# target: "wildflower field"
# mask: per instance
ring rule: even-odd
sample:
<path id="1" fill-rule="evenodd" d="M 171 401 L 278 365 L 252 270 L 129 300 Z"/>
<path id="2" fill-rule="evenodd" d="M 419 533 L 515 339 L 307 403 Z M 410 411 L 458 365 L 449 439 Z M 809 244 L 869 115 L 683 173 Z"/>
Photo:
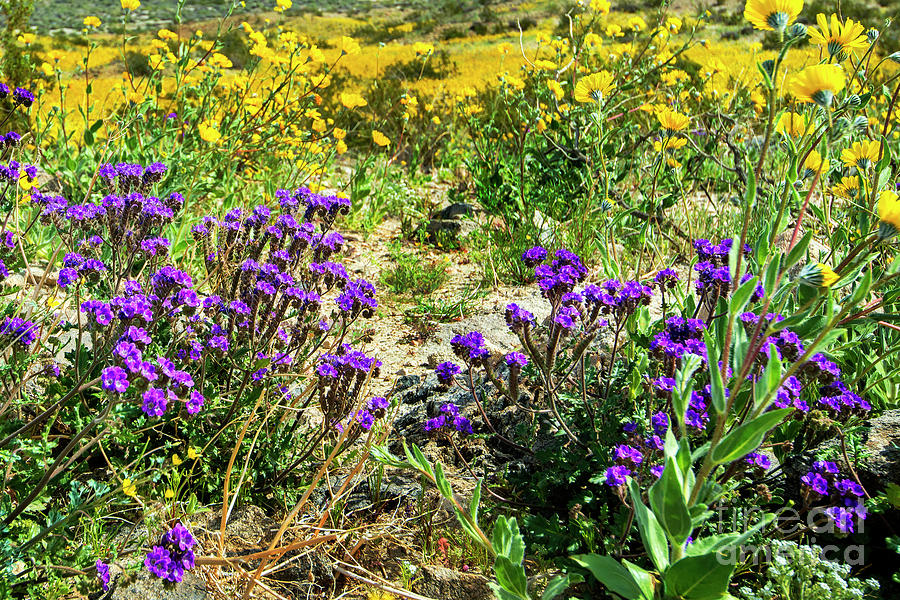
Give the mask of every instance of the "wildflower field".
<path id="1" fill-rule="evenodd" d="M 900 37 L 896 2 L 772 0 L 612 4 L 610 0 L 266 1 L 4 0 L 0 10 L 0 599 L 168 599 L 839 600 L 900 597 Z"/>

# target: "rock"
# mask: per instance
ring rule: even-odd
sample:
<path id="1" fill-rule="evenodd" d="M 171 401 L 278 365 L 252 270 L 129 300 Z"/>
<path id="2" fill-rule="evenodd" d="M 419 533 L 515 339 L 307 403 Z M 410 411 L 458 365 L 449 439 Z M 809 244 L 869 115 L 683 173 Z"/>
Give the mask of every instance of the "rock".
<path id="1" fill-rule="evenodd" d="M 858 474 L 865 485 L 874 487 L 869 492 L 874 494 L 876 490 L 883 489 L 887 483 L 893 483 L 900 484 L 900 409 L 893 409 L 870 421 L 870 429 L 865 433 L 864 452 L 865 456 L 857 467 Z"/>
<path id="2" fill-rule="evenodd" d="M 31 288 L 42 282 L 46 269 L 42 267 L 33 266 L 18 273 L 12 274 L 1 282 L 2 284 L 13 288 Z M 43 281 L 42 290 L 46 293 L 50 293 L 56 288 L 58 275 L 58 271 L 50 271 Z"/>
<path id="3" fill-rule="evenodd" d="M 496 597 L 488 585 L 488 579 L 479 574 L 461 573 L 444 567 L 427 565 L 421 568 L 421 578 L 415 585 L 415 592 L 428 597 L 443 600 L 492 600 Z"/>
<path id="4" fill-rule="evenodd" d="M 183 582 L 177 583 L 166 582 L 152 575 L 145 569 L 141 569 L 137 575 L 132 577 L 125 576 L 115 565 L 111 565 L 111 578 L 113 582 L 109 595 L 99 597 L 110 600 L 204 600 L 211 599 L 212 595 L 207 591 L 206 584 L 203 578 L 194 571 L 185 572 Z"/>
<path id="5" fill-rule="evenodd" d="M 244 505 L 233 510 L 226 525 L 226 544 L 229 549 L 252 550 L 260 549 L 268 545 L 278 528 L 280 523 L 268 516 L 262 508 L 252 505 Z M 217 511 L 211 515 L 206 524 L 207 532 L 217 539 L 220 531 L 221 511 Z"/>
<path id="6" fill-rule="evenodd" d="M 279 562 L 287 566 L 270 574 L 270 578 L 281 582 L 290 590 L 289 597 L 298 598 L 331 598 L 335 585 L 335 577 L 331 561 L 323 551 L 302 549 L 288 552 L 283 556 Z"/>
<path id="7" fill-rule="evenodd" d="M 438 244 L 457 243 L 475 231 L 476 225 L 471 219 L 477 210 L 473 205 L 458 202 L 453 203 L 434 213 L 428 222 L 418 228 L 411 234 L 411 238 L 416 238 L 424 234 L 429 243 Z"/>
<path id="8" fill-rule="evenodd" d="M 885 489 L 888 483 L 900 484 L 900 408 L 884 411 L 882 415 L 867 422 L 869 428 L 863 431 L 862 445 L 858 456 L 849 455 L 861 482 L 872 496 Z M 818 456 L 825 454 L 830 455 L 840 454 L 840 442 L 836 439 L 831 439 L 806 452 L 789 455 L 782 464 L 786 479 L 786 492 L 788 497 L 794 499 L 799 496 L 800 478 L 807 473 Z"/>

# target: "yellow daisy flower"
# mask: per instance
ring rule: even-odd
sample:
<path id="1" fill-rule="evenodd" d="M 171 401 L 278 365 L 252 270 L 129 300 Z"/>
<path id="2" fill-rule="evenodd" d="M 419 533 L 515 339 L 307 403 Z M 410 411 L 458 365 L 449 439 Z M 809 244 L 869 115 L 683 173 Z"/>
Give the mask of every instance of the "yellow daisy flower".
<path id="1" fill-rule="evenodd" d="M 575 100 L 582 103 L 597 102 L 601 102 L 613 87 L 614 76 L 607 71 L 601 71 L 581 78 L 575 87 L 574 94 Z"/>
<path id="2" fill-rule="evenodd" d="M 801 269 L 797 276 L 800 283 L 807 286 L 829 288 L 841 278 L 828 264 L 821 263 L 807 265 Z"/>
<path id="3" fill-rule="evenodd" d="M 201 139 L 209 143 L 218 143 L 221 138 L 221 134 L 210 121 L 205 121 L 198 124 L 198 129 Z"/>
<path id="4" fill-rule="evenodd" d="M 798 139 L 807 131 L 807 120 L 805 115 L 791 112 L 786 112 L 781 115 L 776 126 L 776 131 L 781 134 L 791 138 Z"/>
<path id="5" fill-rule="evenodd" d="M 121 6 L 123 10 L 133 11 L 139 8 L 141 4 L 139 0 L 121 0 Z"/>
<path id="6" fill-rule="evenodd" d="M 367 105 L 367 101 L 360 95 L 355 93 L 348 93 L 342 92 L 340 95 L 341 104 L 346 108 L 351 109 L 359 107 L 363 107 Z"/>
<path id="7" fill-rule="evenodd" d="M 744 18 L 752 24 L 756 29 L 770 31 L 782 31 L 796 20 L 803 8 L 803 0 L 747 0 L 744 12 Z"/>
<path id="8" fill-rule="evenodd" d="M 839 65 L 831 64 L 821 64 L 806 67 L 789 82 L 788 90 L 801 102 L 816 103 L 824 107 L 830 106 L 835 94 L 841 91 L 845 85 L 845 75 L 843 70 Z"/>
<path id="9" fill-rule="evenodd" d="M 877 141 L 869 141 L 867 140 L 854 143 L 848 148 L 844 149 L 841 155 L 841 160 L 849 167 L 856 167 L 864 170 L 871 166 L 878 161 L 881 155 L 881 143 Z"/>
<path id="10" fill-rule="evenodd" d="M 841 179 L 839 183 L 833 186 L 832 193 L 838 197 L 850 200 L 856 198 L 860 192 L 860 184 L 858 176 L 848 176 Z"/>
<path id="11" fill-rule="evenodd" d="M 129 497 L 135 497 L 137 493 L 136 490 L 136 486 L 132 480 L 127 478 L 122 481 L 122 490 L 125 495 Z"/>
<path id="12" fill-rule="evenodd" d="M 868 46 L 865 29 L 861 24 L 850 19 L 841 24 L 836 14 L 831 14 L 830 26 L 824 14 L 820 13 L 817 16 L 818 29 L 814 28 L 809 29 L 810 44 L 827 47 L 830 55 L 838 57 L 842 59 L 851 52 L 864 51 Z"/>
<path id="13" fill-rule="evenodd" d="M 389 138 L 381 132 L 377 130 L 373 130 L 372 134 L 373 140 L 378 146 L 385 147 L 391 143 Z"/>
<path id="14" fill-rule="evenodd" d="M 672 132 L 683 131 L 690 125 L 690 118 L 667 107 L 665 107 L 657 112 L 656 116 L 662 128 Z"/>
<path id="15" fill-rule="evenodd" d="M 98 17 L 94 16 L 88 16 L 83 19 L 83 23 L 85 27 L 92 27 L 96 28 L 101 26 L 101 21 Z"/>
<path id="16" fill-rule="evenodd" d="M 897 234 L 900 229 L 900 197 L 895 191 L 881 191 L 878 198 L 879 234 L 880 239 L 885 239 Z"/>
<path id="17" fill-rule="evenodd" d="M 826 174 L 829 170 L 830 164 L 829 160 L 825 159 L 824 162 L 818 151 L 811 150 L 804 163 L 804 171 L 803 176 L 804 178 L 813 176 L 821 168 L 822 175 Z"/>

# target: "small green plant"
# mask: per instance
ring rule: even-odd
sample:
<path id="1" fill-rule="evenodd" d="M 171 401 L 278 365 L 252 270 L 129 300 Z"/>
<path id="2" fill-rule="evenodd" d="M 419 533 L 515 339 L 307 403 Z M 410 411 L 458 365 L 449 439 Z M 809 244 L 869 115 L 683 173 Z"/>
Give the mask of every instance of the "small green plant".
<path id="1" fill-rule="evenodd" d="M 382 284 L 393 293 L 399 296 L 414 296 L 418 298 L 432 294 L 440 288 L 447 280 L 447 264 L 445 260 L 433 261 L 423 260 L 420 254 L 404 250 L 400 243 L 394 243 L 391 247 L 390 252 L 393 263 L 390 268 L 382 273 Z"/>

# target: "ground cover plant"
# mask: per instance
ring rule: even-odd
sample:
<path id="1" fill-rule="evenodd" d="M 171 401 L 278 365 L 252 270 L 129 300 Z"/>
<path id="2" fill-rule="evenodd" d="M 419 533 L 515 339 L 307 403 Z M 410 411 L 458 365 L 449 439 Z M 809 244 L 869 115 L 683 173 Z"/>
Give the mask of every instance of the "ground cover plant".
<path id="1" fill-rule="evenodd" d="M 678 5 L 538 2 L 307 6 L 299 2 L 166 5 L 124 0 L 84 14 L 60 10 L 34 18 L 42 3 L 6 2 L 0 87 L 0 598 L 175 597 L 188 588 L 221 598 L 619 598 L 630 600 L 893 598 L 900 589 L 896 560 L 900 501 L 900 316 L 899 50 L 889 12 L 790 0 L 754 0 L 693 10 Z"/>

